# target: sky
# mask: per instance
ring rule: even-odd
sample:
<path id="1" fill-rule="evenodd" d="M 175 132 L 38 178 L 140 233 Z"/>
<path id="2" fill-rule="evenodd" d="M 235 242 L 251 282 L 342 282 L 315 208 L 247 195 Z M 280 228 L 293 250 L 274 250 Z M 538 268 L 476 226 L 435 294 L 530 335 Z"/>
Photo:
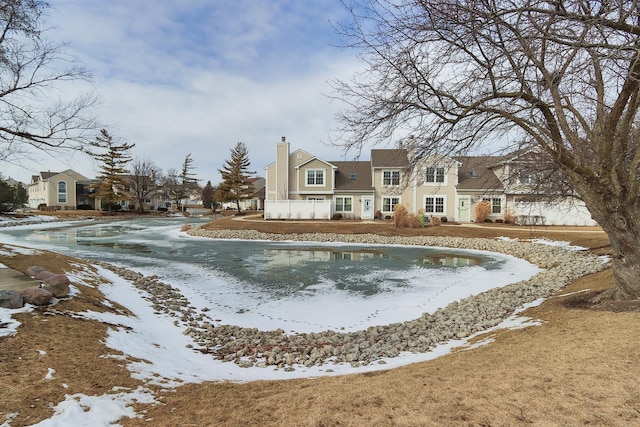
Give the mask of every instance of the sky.
<path id="1" fill-rule="evenodd" d="M 186 155 L 191 154 L 195 174 L 204 184 L 210 179 L 214 184 L 220 181 L 219 171 L 238 141 L 247 145 L 252 170 L 263 176 L 265 166 L 275 160 L 276 143 L 284 136 L 291 144 L 291 150 L 302 149 L 327 160 L 353 160 L 358 153 L 345 153 L 328 143 L 339 139 L 334 115 L 344 107 L 330 97 L 334 92 L 329 82 L 334 78 L 347 79 L 363 67 L 353 50 L 339 48 L 343 43 L 333 26 L 347 20 L 347 11 L 339 0 L 236 0 L 232 2 L 180 0 L 170 1 L 144 0 L 51 0 L 45 23 L 51 27 L 46 38 L 69 44 L 68 50 L 93 74 L 92 85 L 75 84 L 73 90 L 92 90 L 100 97 L 100 103 L 95 110 L 96 116 L 115 139 L 136 145 L 131 151 L 133 157 L 150 160 L 166 173 L 170 169 L 180 169 Z M 0 163 L 1 175 L 28 183 L 31 176 L 41 171 L 60 171 L 71 168 L 91 178 L 96 176 L 99 166 L 78 153 L 61 160 L 37 153 L 14 164 Z"/>

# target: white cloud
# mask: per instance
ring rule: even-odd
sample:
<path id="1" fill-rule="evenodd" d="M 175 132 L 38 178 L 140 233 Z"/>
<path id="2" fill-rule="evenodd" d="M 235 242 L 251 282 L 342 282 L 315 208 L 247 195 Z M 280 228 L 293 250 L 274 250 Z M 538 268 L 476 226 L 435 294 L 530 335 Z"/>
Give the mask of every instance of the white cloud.
<path id="1" fill-rule="evenodd" d="M 253 170 L 262 173 L 265 166 L 274 160 L 276 142 L 286 135 L 294 148 L 301 148 L 329 160 L 341 160 L 340 151 L 322 144 L 336 127 L 334 117 L 340 106 L 325 96 L 332 91 L 327 81 L 336 76 L 346 77 L 359 66 L 352 54 L 335 48 L 336 36 L 329 21 L 337 21 L 344 12 L 339 2 L 289 1 L 256 2 L 247 0 L 233 2 L 197 3 L 186 1 L 166 2 L 117 0 L 110 2 L 78 0 L 58 0 L 49 15 L 56 28 L 54 35 L 69 42 L 73 53 L 95 73 L 95 88 L 103 101 L 97 110 L 98 116 L 113 136 L 135 144 L 133 156 L 149 158 L 165 171 L 171 168 L 178 169 L 187 154 L 192 153 L 196 174 L 204 181 L 218 182 L 220 169 L 237 141 L 247 144 Z M 60 170 L 71 167 L 88 176 L 95 176 L 96 167 L 76 154 L 70 162 L 57 162 L 38 154 L 36 163 L 24 162 L 27 170 L 11 169 L 2 173 L 27 182 L 28 176 L 41 170 Z"/>

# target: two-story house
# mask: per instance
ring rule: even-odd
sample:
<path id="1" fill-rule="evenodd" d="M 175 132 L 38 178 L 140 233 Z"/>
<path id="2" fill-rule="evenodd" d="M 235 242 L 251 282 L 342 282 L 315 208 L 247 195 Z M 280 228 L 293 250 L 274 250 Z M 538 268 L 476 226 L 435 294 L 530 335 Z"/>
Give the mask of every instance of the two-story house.
<path id="1" fill-rule="evenodd" d="M 585 225 L 596 225 L 582 203 L 576 199 L 557 201 L 539 193 L 532 197 L 530 172 L 532 158 L 530 152 L 520 152 L 505 156 L 471 156 L 452 158 L 434 154 L 415 162 L 410 162 L 411 146 L 392 149 L 372 149 L 370 161 L 327 161 L 302 150 L 290 151 L 290 144 L 284 138 L 276 144 L 276 161 L 266 166 L 264 219 L 324 219 L 339 218 L 356 219 L 391 218 L 396 205 L 401 204 L 412 214 L 420 213 L 459 222 L 476 221 L 476 205 L 483 201 L 489 202 L 491 208 L 489 219 L 519 218 L 521 223 Z"/>
<path id="2" fill-rule="evenodd" d="M 95 199 L 89 196 L 93 193 L 93 189 L 91 185 L 94 181 L 70 169 L 60 172 L 41 172 L 37 175 L 33 175 L 28 188 L 29 208 L 36 208 L 43 206 L 58 209 L 77 209 L 79 206 L 92 209 L 95 207 Z"/>

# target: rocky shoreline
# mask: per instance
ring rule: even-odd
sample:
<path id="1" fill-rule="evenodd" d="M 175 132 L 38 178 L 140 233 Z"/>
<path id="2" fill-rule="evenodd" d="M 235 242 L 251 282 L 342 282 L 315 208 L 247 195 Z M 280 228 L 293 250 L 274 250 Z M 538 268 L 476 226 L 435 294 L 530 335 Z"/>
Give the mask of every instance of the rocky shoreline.
<path id="1" fill-rule="evenodd" d="M 332 242 L 368 244 L 433 246 L 499 252 L 527 260 L 545 270 L 530 279 L 487 291 L 452 303 L 432 313 L 424 313 L 420 318 L 405 322 L 370 327 L 365 330 L 345 333 L 330 331 L 314 333 L 286 334 L 283 330 L 263 331 L 253 328 L 217 324 L 208 313 L 196 310 L 177 289 L 161 282 L 155 277 L 146 277 L 130 270 L 103 263 L 99 264 L 113 271 L 148 293 L 149 299 L 158 313 L 166 313 L 176 318 L 174 324 L 186 326 L 185 334 L 190 335 L 198 347 L 194 349 L 211 355 L 226 362 L 233 362 L 242 367 L 275 367 L 290 371 L 301 365 L 308 367 L 324 365 L 328 363 L 350 363 L 352 367 L 364 366 L 373 363 L 385 363 L 383 359 L 397 356 L 402 352 L 428 352 L 437 345 L 453 339 L 460 339 L 497 325 L 517 308 L 541 298 L 545 298 L 582 276 L 602 270 L 606 266 L 601 258 L 579 251 L 571 251 L 560 247 L 519 241 L 422 236 L 416 237 L 393 237 L 368 234 L 342 234 L 324 233 L 302 234 L 277 234 L 246 230 L 222 230 L 210 231 L 197 227 L 188 231 L 189 235 L 217 239 Z"/>

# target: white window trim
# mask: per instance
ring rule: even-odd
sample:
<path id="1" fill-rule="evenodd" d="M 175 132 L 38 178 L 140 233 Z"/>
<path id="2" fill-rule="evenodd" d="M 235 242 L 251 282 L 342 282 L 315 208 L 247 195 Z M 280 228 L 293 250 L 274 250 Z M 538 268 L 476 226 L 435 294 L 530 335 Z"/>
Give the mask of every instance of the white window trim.
<path id="1" fill-rule="evenodd" d="M 355 199 L 351 196 L 335 196 L 334 199 L 334 206 L 335 212 L 346 213 L 353 213 L 354 206 L 353 199 Z M 344 204 L 344 200 L 350 199 L 351 201 L 350 205 L 351 209 L 349 210 L 338 210 L 337 207 L 337 199 L 343 199 L 342 207 L 344 208 L 345 202 Z"/>
<path id="2" fill-rule="evenodd" d="M 383 196 L 381 202 L 381 212 L 389 213 L 393 213 L 394 209 L 395 206 L 390 209 L 392 210 L 384 210 L 385 202 L 384 204 L 385 199 L 398 199 L 398 203 L 397 201 L 396 205 L 403 203 L 400 196 Z"/>
<path id="3" fill-rule="evenodd" d="M 434 215 L 447 216 L 447 197 L 444 195 L 431 195 L 429 196 L 424 196 L 423 203 L 422 207 L 425 209 L 425 214 L 430 215 Z M 437 199 L 439 198 L 443 199 L 443 212 L 437 212 L 435 211 L 436 205 L 436 199 Z M 429 199 L 433 199 L 434 212 L 427 212 L 426 209 L 426 201 Z"/>
<path id="4" fill-rule="evenodd" d="M 449 170 L 447 166 L 439 165 L 430 165 L 426 166 L 425 165 L 423 179 L 424 177 L 424 185 L 431 186 L 446 186 L 448 182 L 448 176 Z M 433 176 L 434 182 L 427 182 L 427 168 L 434 168 L 434 172 Z M 443 178 L 443 182 L 437 182 L 436 180 L 438 175 L 436 170 L 439 168 L 444 169 Z"/>
<path id="5" fill-rule="evenodd" d="M 381 177 L 381 183 L 383 187 L 391 187 L 398 186 L 401 184 L 402 180 L 402 176 L 401 171 L 397 170 L 389 169 L 384 169 L 386 170 L 382 170 Z M 390 180 L 391 184 L 385 184 L 385 172 L 389 172 L 391 175 Z M 398 175 L 398 184 L 396 184 L 392 183 L 393 179 L 393 176 L 396 172 Z"/>
<path id="6" fill-rule="evenodd" d="M 325 169 L 305 169 L 304 180 L 305 178 L 305 186 L 308 187 L 325 187 L 327 182 L 327 175 Z M 316 181 L 317 180 L 318 172 L 321 172 L 323 180 L 323 184 L 309 184 L 309 172 L 314 172 L 314 181 Z"/>
<path id="7" fill-rule="evenodd" d="M 57 190 L 57 203 L 67 203 L 68 201 L 68 184 L 64 181 L 60 181 L 56 184 Z M 60 191 L 60 184 L 64 184 L 64 191 Z M 61 196 L 64 196 L 64 202 L 62 199 L 61 201 Z"/>
<path id="8" fill-rule="evenodd" d="M 502 213 L 503 205 L 504 205 L 502 197 L 486 197 L 481 200 L 489 202 L 491 205 L 491 211 L 490 215 L 501 215 Z M 499 202 L 500 212 L 494 212 L 494 208 L 495 204 L 494 205 L 494 200 L 496 200 Z"/>

